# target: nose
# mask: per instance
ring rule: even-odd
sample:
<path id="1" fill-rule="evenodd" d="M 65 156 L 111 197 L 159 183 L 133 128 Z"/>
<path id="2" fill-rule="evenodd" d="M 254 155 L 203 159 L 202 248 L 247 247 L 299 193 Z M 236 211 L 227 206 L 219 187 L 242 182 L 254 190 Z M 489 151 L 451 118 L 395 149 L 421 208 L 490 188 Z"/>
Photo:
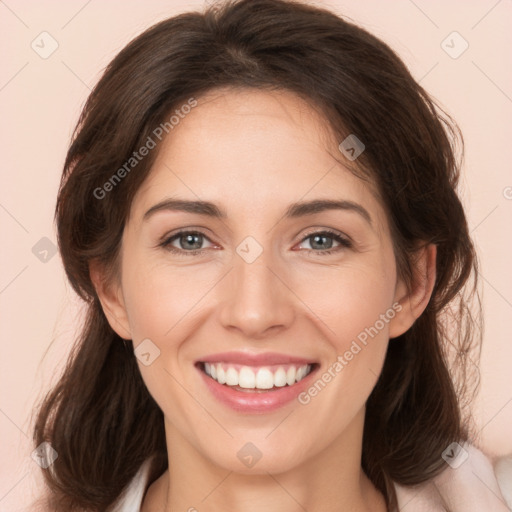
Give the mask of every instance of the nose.
<path id="1" fill-rule="evenodd" d="M 293 321 L 294 315 L 294 293 L 287 287 L 285 272 L 278 266 L 270 261 L 270 251 L 265 251 L 253 262 L 249 263 L 237 255 L 234 259 L 234 267 L 223 282 L 222 301 L 220 308 L 220 320 L 224 328 L 231 330 L 238 330 L 245 338 L 262 339 L 270 334 L 275 335 L 279 330 L 283 330 L 289 327 Z"/>

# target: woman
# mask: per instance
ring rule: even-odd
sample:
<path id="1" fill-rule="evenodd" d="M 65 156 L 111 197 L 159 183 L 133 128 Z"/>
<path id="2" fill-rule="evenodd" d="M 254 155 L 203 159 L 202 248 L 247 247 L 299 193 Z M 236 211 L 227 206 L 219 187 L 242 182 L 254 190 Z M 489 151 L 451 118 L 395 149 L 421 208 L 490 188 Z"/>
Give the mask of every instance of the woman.
<path id="1" fill-rule="evenodd" d="M 56 211 L 60 249 L 68 278 L 88 306 L 87 320 L 60 382 L 41 405 L 34 433 L 35 444 L 56 450 L 45 476 L 50 489 L 47 501 L 50 510 L 134 510 L 354 511 L 428 510 L 508 510 L 490 461 L 472 444 L 467 406 L 472 395 L 472 380 L 465 363 L 479 352 L 478 321 L 470 313 L 477 263 L 457 189 L 459 169 L 454 148 L 458 132 L 388 46 L 365 31 L 327 11 L 300 3 L 274 0 L 240 0 L 203 13 L 188 13 L 160 22 L 135 39 L 112 61 L 86 103 L 67 156 Z M 470 503 L 460 501 L 462 489 L 472 491 Z"/>

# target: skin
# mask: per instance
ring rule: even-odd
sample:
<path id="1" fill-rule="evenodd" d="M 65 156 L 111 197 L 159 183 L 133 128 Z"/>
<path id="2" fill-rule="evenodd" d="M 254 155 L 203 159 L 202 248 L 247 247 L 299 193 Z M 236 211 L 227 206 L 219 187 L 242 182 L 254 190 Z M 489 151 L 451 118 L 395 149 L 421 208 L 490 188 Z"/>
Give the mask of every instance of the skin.
<path id="1" fill-rule="evenodd" d="M 146 386 L 164 413 L 170 468 L 148 488 L 141 511 L 208 511 L 283 512 L 386 511 L 384 499 L 361 469 L 361 450 L 366 401 L 380 375 L 389 339 L 404 333 L 427 306 L 435 280 L 435 246 L 429 246 L 418 254 L 415 279 L 409 288 L 398 279 L 388 220 L 375 191 L 343 167 L 343 157 L 321 114 L 289 91 L 224 90 L 198 98 L 198 104 L 166 138 L 150 174 L 135 196 L 122 240 L 119 278 L 108 283 L 99 267 L 91 264 L 91 275 L 110 324 L 122 338 L 132 339 L 135 347 L 148 337 L 161 352 L 149 367 L 138 362 Z M 241 414 L 218 402 L 207 389 L 193 362 L 206 355 L 223 351 L 280 352 L 319 361 L 321 375 L 345 352 L 360 333 L 396 304 L 402 309 L 306 406 L 294 400 L 276 411 L 260 414 Z M 283 219 L 284 210 L 293 202 L 314 199 L 346 199 L 361 205 L 371 216 L 371 224 L 353 210 L 330 210 L 299 218 Z M 221 220 L 187 212 L 159 211 L 144 221 L 144 213 L 157 203 L 172 196 L 192 200 L 209 200 L 225 210 L 228 218 Z M 206 236 L 196 240 L 203 254 L 178 256 L 158 244 L 182 227 L 200 231 Z M 246 262 L 235 250 L 250 235 L 264 250 L 253 263 Z M 348 249 L 329 237 L 319 249 L 311 235 L 326 229 L 336 230 L 354 242 Z M 263 456 L 251 469 L 242 464 L 236 454 L 248 441 L 254 444 Z M 176 237 L 171 246 L 191 252 L 186 239 Z M 317 255 L 322 248 L 334 248 L 333 254 Z"/>

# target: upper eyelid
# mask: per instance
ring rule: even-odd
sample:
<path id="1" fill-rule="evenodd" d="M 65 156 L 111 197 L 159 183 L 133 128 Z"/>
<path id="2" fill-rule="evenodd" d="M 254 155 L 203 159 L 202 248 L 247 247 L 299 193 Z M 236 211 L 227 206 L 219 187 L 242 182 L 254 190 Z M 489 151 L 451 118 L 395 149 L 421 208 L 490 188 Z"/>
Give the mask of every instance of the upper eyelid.
<path id="1" fill-rule="evenodd" d="M 312 228 L 312 230 L 305 233 L 302 237 L 300 241 L 302 241 L 316 234 L 326 234 L 330 236 L 338 236 L 341 238 L 345 239 L 350 242 L 352 242 L 351 237 L 340 231 L 335 229 L 329 228 Z"/>
<path id="2" fill-rule="evenodd" d="M 171 241 L 173 241 L 182 235 L 192 234 L 201 235 L 211 243 L 214 244 L 210 237 L 203 232 L 199 230 L 193 229 L 184 229 L 170 235 L 164 235 L 161 239 L 159 245 L 165 244 L 170 246 Z M 203 250 L 204 249 L 199 249 L 195 251 Z M 194 252 L 192 251 L 186 251 L 189 252 Z M 180 250 L 182 249 L 177 249 Z"/>

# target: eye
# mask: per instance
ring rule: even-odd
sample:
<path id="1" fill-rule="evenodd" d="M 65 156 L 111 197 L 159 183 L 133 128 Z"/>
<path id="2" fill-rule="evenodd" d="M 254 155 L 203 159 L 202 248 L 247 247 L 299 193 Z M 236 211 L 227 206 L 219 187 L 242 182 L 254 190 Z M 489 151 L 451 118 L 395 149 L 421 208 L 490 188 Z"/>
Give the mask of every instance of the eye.
<path id="1" fill-rule="evenodd" d="M 193 256 L 203 253 L 206 249 L 201 247 L 205 239 L 209 240 L 204 233 L 197 231 L 191 231 L 183 230 L 164 239 L 160 246 L 171 252 L 181 256 Z M 315 253 L 321 255 L 326 255 L 340 251 L 343 249 L 352 247 L 352 242 L 340 234 L 336 232 L 328 230 L 324 230 L 308 234 L 302 241 L 310 240 L 310 244 L 311 248 L 306 250 L 311 253 Z M 332 240 L 336 241 L 339 245 L 333 248 Z M 180 248 L 173 245 L 176 241 Z M 327 240 L 331 240 L 330 244 Z"/>
<path id="2" fill-rule="evenodd" d="M 204 248 L 201 248 L 203 241 L 208 239 L 204 234 L 198 231 L 189 231 L 183 230 L 163 240 L 163 242 L 159 245 L 169 251 L 181 255 L 196 255 L 204 252 Z M 172 245 L 175 240 L 180 247 Z"/>
<path id="3" fill-rule="evenodd" d="M 310 245 L 311 249 L 305 249 L 309 252 L 313 252 L 320 255 L 327 254 L 325 255 L 340 251 L 343 249 L 352 247 L 352 242 L 340 234 L 336 232 L 328 230 L 321 231 L 312 233 L 305 237 L 301 243 L 307 240 L 310 240 Z M 329 239 L 334 240 L 339 243 L 338 247 L 333 247 L 332 241 L 328 242 Z M 316 250 L 318 248 L 321 250 Z"/>

